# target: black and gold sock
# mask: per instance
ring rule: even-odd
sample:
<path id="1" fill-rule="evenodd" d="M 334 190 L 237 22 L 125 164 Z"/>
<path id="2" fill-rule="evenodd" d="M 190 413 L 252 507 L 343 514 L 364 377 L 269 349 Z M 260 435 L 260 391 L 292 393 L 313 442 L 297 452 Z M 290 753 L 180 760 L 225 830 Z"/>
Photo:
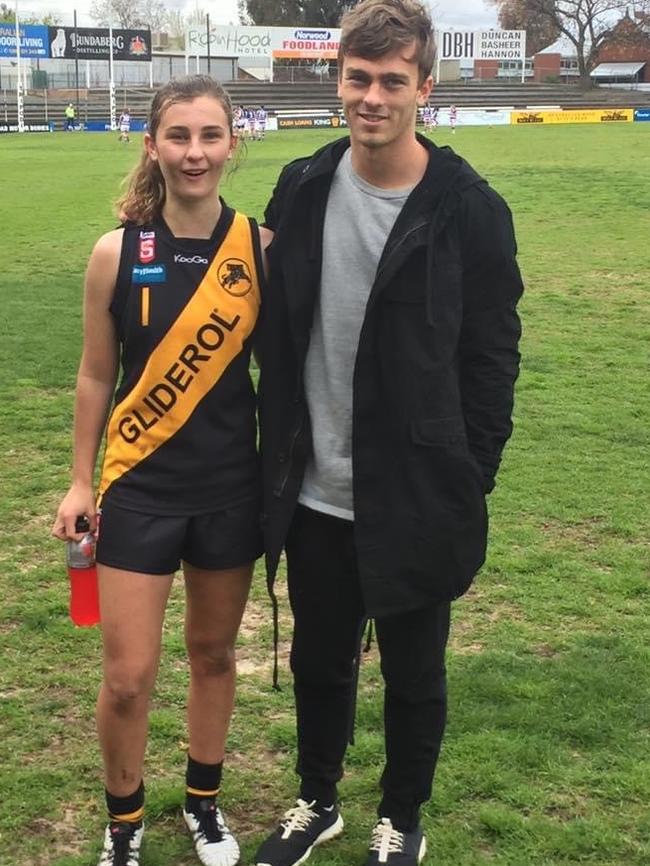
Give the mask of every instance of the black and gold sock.
<path id="1" fill-rule="evenodd" d="M 110 822 L 116 822 L 132 824 L 136 827 L 140 827 L 142 823 L 144 812 L 144 785 L 141 780 L 140 786 L 131 795 L 120 797 L 113 795 L 107 790 L 105 792 L 107 808 Z"/>
<path id="2" fill-rule="evenodd" d="M 201 813 L 201 802 L 207 800 L 215 801 L 218 794 L 221 782 L 223 762 L 215 764 L 206 764 L 196 761 L 188 754 L 186 777 L 186 799 L 185 808 L 187 812 L 191 812 L 197 815 Z"/>

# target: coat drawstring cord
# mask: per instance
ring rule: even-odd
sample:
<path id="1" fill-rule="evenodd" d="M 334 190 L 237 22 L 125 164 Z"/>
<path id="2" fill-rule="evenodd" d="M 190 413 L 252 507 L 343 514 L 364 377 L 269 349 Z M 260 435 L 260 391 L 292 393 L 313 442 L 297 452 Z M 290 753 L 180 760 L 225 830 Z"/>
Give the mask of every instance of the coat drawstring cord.
<path id="1" fill-rule="evenodd" d="M 274 590 L 274 580 L 272 576 L 267 575 L 267 590 L 271 600 L 272 606 L 273 630 L 273 643 L 274 651 L 272 688 L 277 691 L 282 690 L 279 684 L 279 609 L 278 600 Z"/>
<path id="2" fill-rule="evenodd" d="M 368 653 L 371 649 L 373 637 L 373 619 L 369 618 L 367 622 L 366 640 L 363 651 L 364 653 Z"/>
<path id="3" fill-rule="evenodd" d="M 353 661 L 353 672 L 352 699 L 350 709 L 349 726 L 348 741 L 349 745 L 354 745 L 355 741 L 356 713 L 358 698 L 358 691 L 360 670 L 361 658 L 361 646 L 366 626 L 370 621 L 364 618 L 359 629 L 358 640 L 357 644 L 358 648 Z"/>

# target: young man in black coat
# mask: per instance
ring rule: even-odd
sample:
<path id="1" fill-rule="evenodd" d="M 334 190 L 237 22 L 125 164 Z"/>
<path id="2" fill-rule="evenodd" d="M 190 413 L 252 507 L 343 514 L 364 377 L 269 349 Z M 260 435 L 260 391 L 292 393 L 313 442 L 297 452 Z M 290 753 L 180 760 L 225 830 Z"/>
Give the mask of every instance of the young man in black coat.
<path id="1" fill-rule="evenodd" d="M 344 824 L 337 805 L 337 788 L 352 722 L 361 631 L 369 616 L 375 621 L 385 688 L 384 710 L 386 762 L 380 783 L 383 791 L 365 865 L 416 866 L 426 851 L 418 810 L 428 800 L 446 718 L 445 656 L 451 601 L 466 591 L 485 558 L 487 532 L 486 494 L 492 489 L 502 450 L 509 436 L 520 330 L 516 307 L 522 289 L 510 212 L 502 199 L 461 158 L 415 133 L 416 112 L 429 98 L 435 49 L 430 15 L 416 0 L 364 0 L 343 16 L 338 89 L 351 134 L 284 168 L 266 212 L 266 223 L 276 234 L 269 251 L 272 275 L 262 321 L 260 401 L 268 575 L 272 584 L 282 548 L 286 549 L 290 600 L 295 622 L 291 656 L 297 714 L 299 798 L 257 852 L 256 866 L 296 866 L 306 860 L 314 846 L 339 835 Z"/>

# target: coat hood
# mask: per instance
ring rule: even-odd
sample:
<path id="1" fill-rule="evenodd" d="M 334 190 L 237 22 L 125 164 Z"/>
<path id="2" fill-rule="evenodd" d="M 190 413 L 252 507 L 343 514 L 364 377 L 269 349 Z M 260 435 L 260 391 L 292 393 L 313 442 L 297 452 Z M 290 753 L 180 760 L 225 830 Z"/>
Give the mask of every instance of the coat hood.
<path id="1" fill-rule="evenodd" d="M 426 272 L 426 317 L 429 325 L 434 326 L 434 312 L 435 274 L 437 266 L 435 238 L 442 230 L 461 203 L 463 192 L 471 187 L 488 183 L 468 163 L 448 146 L 438 147 L 425 137 L 416 132 L 417 141 L 428 151 L 429 161 L 423 177 L 413 190 L 405 207 L 395 226 L 396 232 L 402 235 L 420 229 L 426 232 L 427 261 Z M 314 181 L 331 178 L 345 151 L 350 147 L 351 141 L 349 137 L 343 137 L 321 148 L 303 165 L 298 188 L 304 188 Z M 321 241 L 313 230 L 311 235 L 315 250 Z M 393 251 L 388 244 L 379 268 Z"/>
<path id="2" fill-rule="evenodd" d="M 417 192 L 417 198 L 423 200 L 423 207 L 430 207 L 432 203 L 451 192 L 458 193 L 471 186 L 486 182 L 468 163 L 448 146 L 439 147 L 421 134 L 416 133 L 417 140 L 429 153 L 429 163 L 421 180 L 416 186 L 413 192 Z M 303 165 L 299 187 L 318 178 L 333 174 L 344 152 L 350 147 L 351 141 L 349 137 L 342 137 L 316 151 Z"/>

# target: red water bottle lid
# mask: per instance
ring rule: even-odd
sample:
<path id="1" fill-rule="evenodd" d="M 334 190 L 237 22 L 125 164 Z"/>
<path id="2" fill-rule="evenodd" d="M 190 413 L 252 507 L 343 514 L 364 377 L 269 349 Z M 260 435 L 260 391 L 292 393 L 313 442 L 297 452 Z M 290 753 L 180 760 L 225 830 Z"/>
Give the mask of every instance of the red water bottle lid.
<path id="1" fill-rule="evenodd" d="M 76 518 L 75 525 L 75 533 L 87 533 L 90 529 L 90 521 L 85 515 L 81 515 Z"/>

